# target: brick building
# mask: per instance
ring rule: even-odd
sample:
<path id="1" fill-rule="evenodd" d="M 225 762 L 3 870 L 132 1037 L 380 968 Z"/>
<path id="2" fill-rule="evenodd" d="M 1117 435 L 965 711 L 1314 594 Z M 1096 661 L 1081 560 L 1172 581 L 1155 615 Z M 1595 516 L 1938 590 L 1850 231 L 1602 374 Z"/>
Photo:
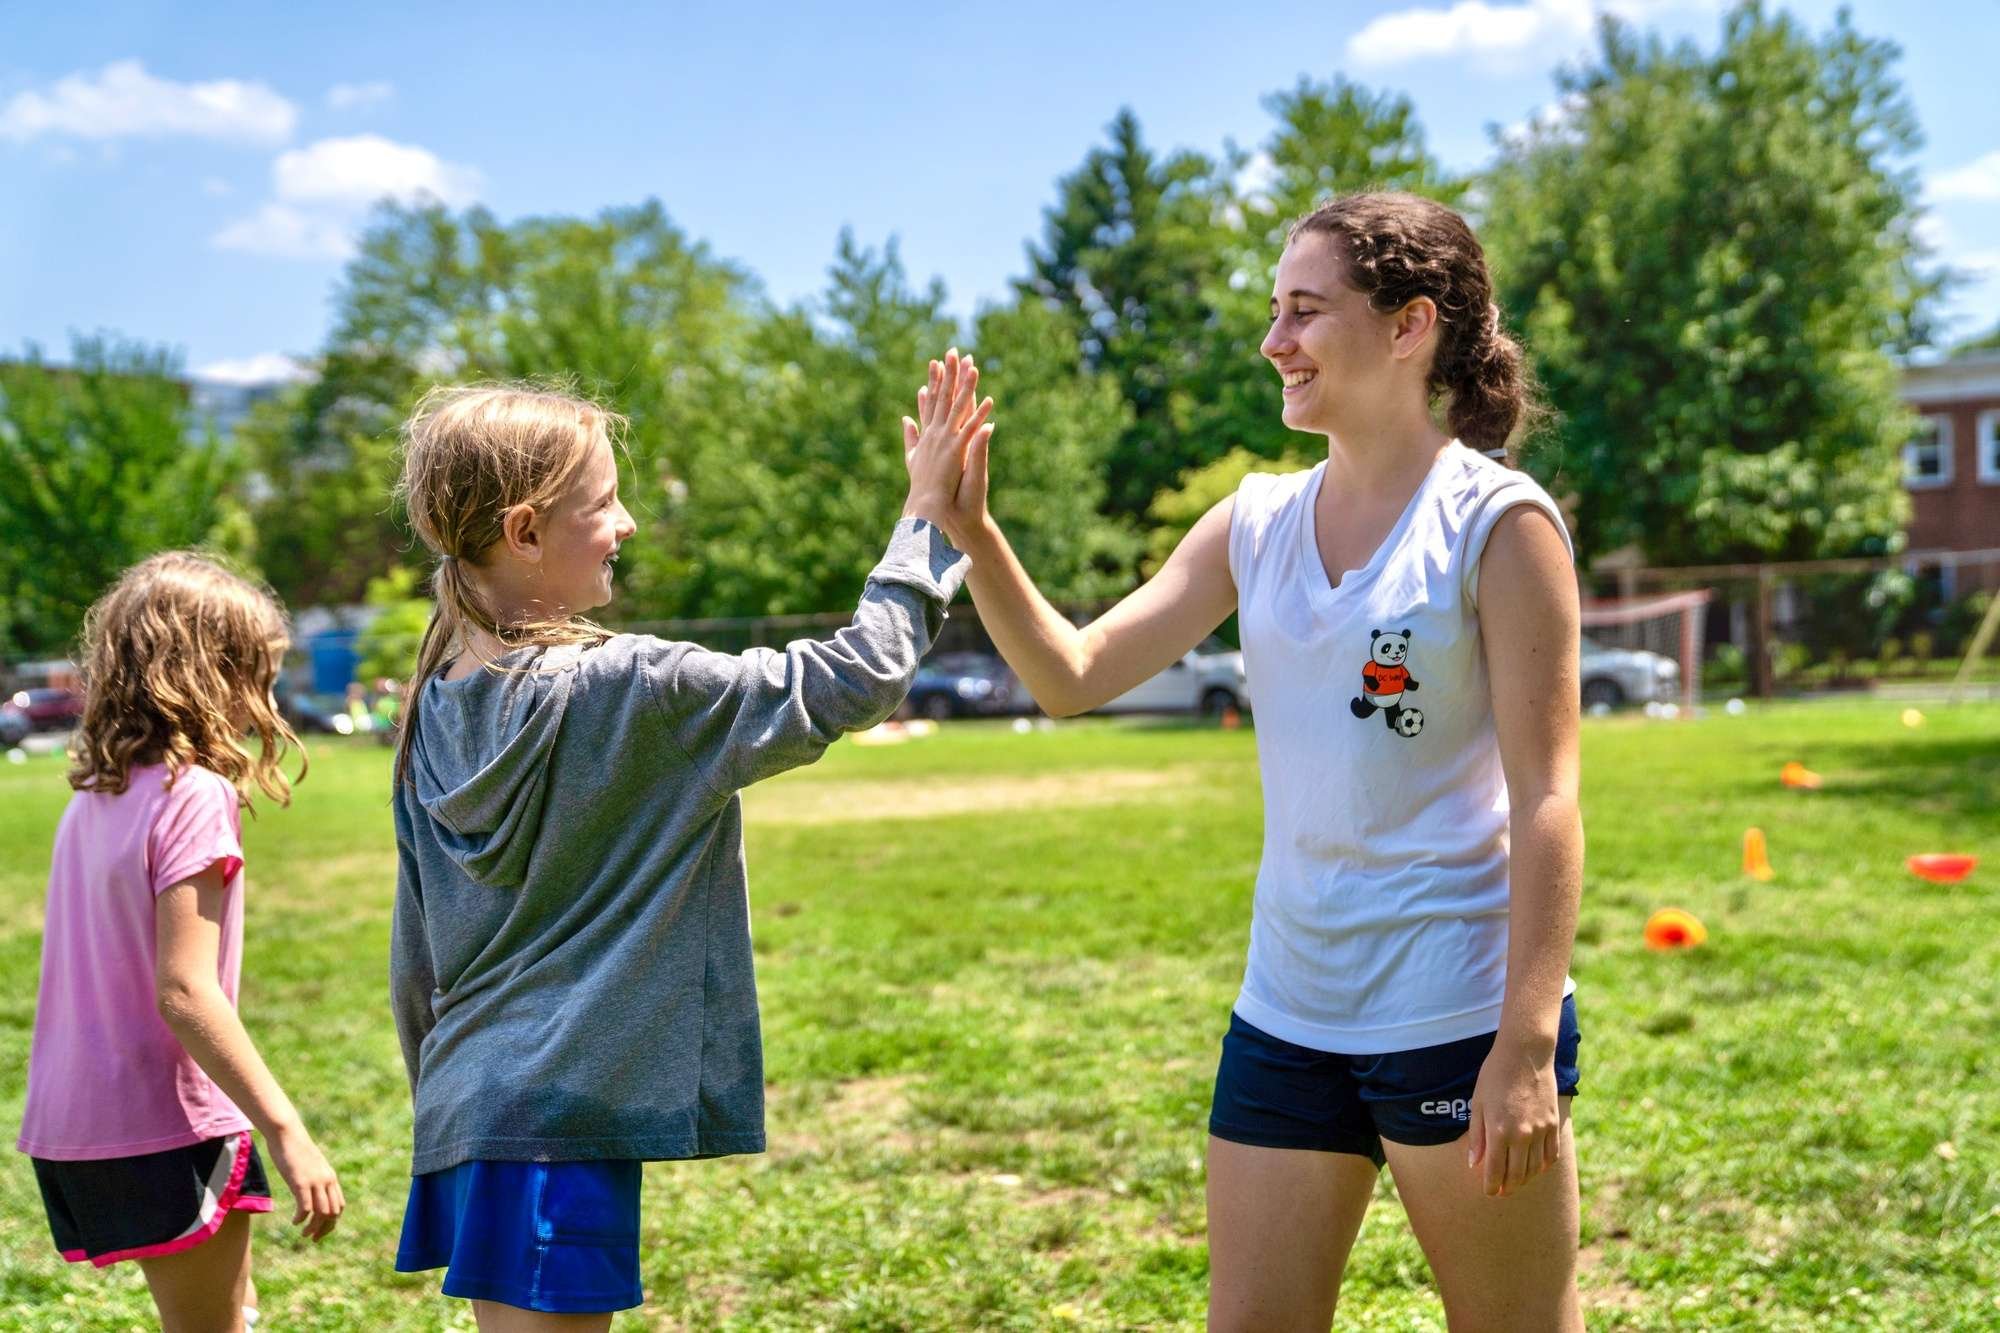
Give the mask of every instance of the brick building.
<path id="1" fill-rule="evenodd" d="M 1914 557 L 1936 556 L 1948 596 L 1983 587 L 2000 587 L 2000 492 L 2000 351 L 1904 369 L 1904 401 L 1922 418 L 1921 432 L 1904 449 L 1904 484 L 1913 501 L 1907 548 Z M 1971 558 L 1973 552 L 1985 552 L 1984 558 Z"/>

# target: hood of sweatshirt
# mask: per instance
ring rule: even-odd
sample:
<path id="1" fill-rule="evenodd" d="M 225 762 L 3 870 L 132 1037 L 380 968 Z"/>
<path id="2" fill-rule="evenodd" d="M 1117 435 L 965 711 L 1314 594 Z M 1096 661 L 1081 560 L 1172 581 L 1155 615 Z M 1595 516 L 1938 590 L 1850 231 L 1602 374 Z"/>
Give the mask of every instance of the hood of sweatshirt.
<path id="1" fill-rule="evenodd" d="M 435 673 L 423 686 L 410 745 L 409 770 L 417 802 L 435 824 L 439 841 L 449 856 L 475 881 L 501 888 L 519 887 L 541 828 L 548 790 L 550 761 L 570 698 L 581 645 L 509 653 L 496 667 L 452 682 Z"/>

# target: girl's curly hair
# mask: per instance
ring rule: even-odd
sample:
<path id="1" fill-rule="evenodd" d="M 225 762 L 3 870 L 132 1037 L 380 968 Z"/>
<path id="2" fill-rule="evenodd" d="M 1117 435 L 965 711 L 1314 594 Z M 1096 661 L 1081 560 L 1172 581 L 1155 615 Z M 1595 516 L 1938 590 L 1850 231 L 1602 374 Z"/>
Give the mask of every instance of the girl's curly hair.
<path id="1" fill-rule="evenodd" d="M 1339 249 L 1349 283 L 1368 297 L 1373 310 L 1393 313 L 1418 297 L 1428 298 L 1438 309 L 1439 333 L 1428 381 L 1433 396 L 1449 396 L 1446 417 L 1450 431 L 1470 446 L 1491 453 L 1502 451 L 1516 432 L 1529 433 L 1546 414 L 1520 344 L 1504 331 L 1481 244 L 1461 215 L 1436 201 L 1406 193 L 1373 191 L 1331 199 L 1289 225 L 1287 243 L 1310 233 L 1327 235 Z"/>
<path id="2" fill-rule="evenodd" d="M 126 791 L 133 766 L 164 762 L 172 779 L 191 765 L 209 769 L 230 781 L 247 807 L 253 785 L 281 805 L 289 803 L 291 787 L 280 767 L 289 747 L 300 747 L 300 778 L 305 774 L 304 748 L 276 709 L 272 689 L 290 639 L 286 615 L 270 591 L 198 552 L 172 551 L 152 556 L 129 569 L 88 611 L 81 639 L 86 706 L 72 747 L 68 780 L 74 790 L 113 794 Z M 246 729 L 257 736 L 260 748 L 254 757 L 243 742 Z"/>

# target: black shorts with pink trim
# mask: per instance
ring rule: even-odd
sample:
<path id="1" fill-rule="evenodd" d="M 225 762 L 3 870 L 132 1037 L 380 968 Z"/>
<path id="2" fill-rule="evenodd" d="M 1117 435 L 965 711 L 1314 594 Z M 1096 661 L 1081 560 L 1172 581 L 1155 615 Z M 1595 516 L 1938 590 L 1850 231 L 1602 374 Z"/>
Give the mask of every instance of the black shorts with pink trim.
<path id="1" fill-rule="evenodd" d="M 130 1157 L 89 1160 L 32 1159 L 55 1245 L 65 1259 L 103 1267 L 122 1260 L 160 1257 L 194 1247 L 215 1234 L 231 1211 L 268 1212 L 273 1206 L 265 1173 L 250 1132 L 245 1131 L 176 1149 Z"/>

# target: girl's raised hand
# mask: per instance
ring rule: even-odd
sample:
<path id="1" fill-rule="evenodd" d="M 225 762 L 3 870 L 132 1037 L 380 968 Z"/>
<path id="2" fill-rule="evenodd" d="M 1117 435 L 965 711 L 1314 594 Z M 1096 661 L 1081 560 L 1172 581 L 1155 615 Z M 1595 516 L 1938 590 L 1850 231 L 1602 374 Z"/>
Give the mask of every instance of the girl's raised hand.
<path id="1" fill-rule="evenodd" d="M 941 361 L 931 361 L 928 383 L 918 391 L 918 419 L 903 418 L 906 467 L 910 478 L 910 495 L 903 514 L 934 522 L 962 549 L 969 533 L 986 518 L 986 453 L 993 427 L 988 421 L 993 405 L 991 398 L 976 400 L 978 372 L 970 356 L 961 358 L 954 348 Z"/>

